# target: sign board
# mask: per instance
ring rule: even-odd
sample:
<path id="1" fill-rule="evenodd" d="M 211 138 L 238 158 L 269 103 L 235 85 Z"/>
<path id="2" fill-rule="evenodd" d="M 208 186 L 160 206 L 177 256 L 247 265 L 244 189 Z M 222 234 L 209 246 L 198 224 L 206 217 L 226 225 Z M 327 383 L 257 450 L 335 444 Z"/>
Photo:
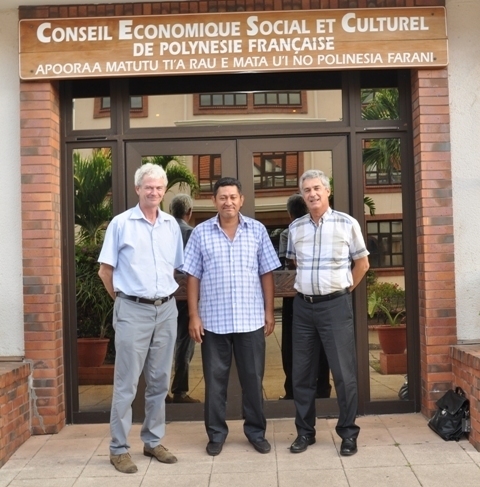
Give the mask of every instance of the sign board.
<path id="1" fill-rule="evenodd" d="M 448 61 L 445 8 L 441 7 L 411 8 L 246 12 L 151 16 L 75 18 L 66 19 L 20 20 L 20 77 L 25 80 L 47 79 L 97 78 L 101 77 L 243 72 L 273 72 L 277 71 L 423 67 L 428 68 L 446 66 Z"/>

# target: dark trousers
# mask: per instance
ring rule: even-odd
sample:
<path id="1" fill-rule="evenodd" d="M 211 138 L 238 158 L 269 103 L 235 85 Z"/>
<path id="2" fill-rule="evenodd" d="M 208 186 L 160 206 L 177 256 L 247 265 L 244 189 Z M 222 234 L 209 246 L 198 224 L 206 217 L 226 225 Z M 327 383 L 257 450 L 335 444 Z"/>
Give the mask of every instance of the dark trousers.
<path id="1" fill-rule="evenodd" d="M 232 351 L 235 358 L 242 394 L 244 425 L 244 433 L 249 440 L 254 442 L 265 437 L 266 421 L 263 411 L 263 403 L 262 386 L 265 364 L 265 344 L 264 327 L 252 332 L 244 333 L 216 334 L 205 330 L 202 345 L 202 358 L 205 383 L 205 425 L 209 440 L 215 442 L 224 442 L 228 434 L 228 428 L 226 421 L 227 388 L 232 359 Z"/>
<path id="2" fill-rule="evenodd" d="M 294 298 L 283 298 L 282 315 L 282 341 L 281 348 L 283 369 L 285 374 L 285 381 L 284 386 L 286 396 L 293 397 L 292 376 L 292 336 L 293 306 Z M 330 383 L 330 369 L 326 355 L 320 340 L 319 341 L 319 357 L 317 373 L 316 388 L 316 397 L 321 398 L 326 398 L 330 397 L 332 387 Z"/>
<path id="3" fill-rule="evenodd" d="M 188 329 L 189 325 L 189 314 L 187 301 L 177 301 L 178 316 L 177 327 L 177 337 L 175 345 L 174 362 L 174 376 L 171 389 L 173 394 L 186 394 L 189 389 L 189 365 L 192 359 L 194 352 L 195 344 L 194 340 L 190 338 Z"/>
<path id="4" fill-rule="evenodd" d="M 312 304 L 305 301 L 297 295 L 294 299 L 293 326 L 293 387 L 296 410 L 295 424 L 299 435 L 315 436 L 315 401 L 319 338 L 322 343 L 332 372 L 339 409 L 339 417 L 336 428 L 337 434 L 342 438 L 357 438 L 360 428 L 354 424 L 358 406 L 357 385 L 357 373 L 352 298 L 349 293 L 330 300 Z"/>

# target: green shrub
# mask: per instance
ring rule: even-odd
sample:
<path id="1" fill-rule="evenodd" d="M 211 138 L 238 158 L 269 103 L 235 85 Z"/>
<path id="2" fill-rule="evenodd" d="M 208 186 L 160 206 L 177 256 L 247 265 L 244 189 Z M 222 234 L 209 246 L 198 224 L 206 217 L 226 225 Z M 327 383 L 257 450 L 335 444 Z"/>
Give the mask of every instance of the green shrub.
<path id="1" fill-rule="evenodd" d="M 103 338 L 112 336 L 113 329 L 111 329 L 113 305 L 113 301 L 106 290 L 98 274 L 99 265 L 97 261 L 101 248 L 101 244 L 95 244 L 83 245 L 77 244 L 75 249 L 76 271 L 76 286 L 77 336 L 82 338 L 93 337 Z"/>
<path id="2" fill-rule="evenodd" d="M 388 324 L 395 326 L 400 324 L 405 317 L 405 291 L 397 284 L 386 282 L 380 282 L 376 281 L 367 286 L 368 300 L 368 313 L 371 318 L 376 318 L 379 323 Z"/>

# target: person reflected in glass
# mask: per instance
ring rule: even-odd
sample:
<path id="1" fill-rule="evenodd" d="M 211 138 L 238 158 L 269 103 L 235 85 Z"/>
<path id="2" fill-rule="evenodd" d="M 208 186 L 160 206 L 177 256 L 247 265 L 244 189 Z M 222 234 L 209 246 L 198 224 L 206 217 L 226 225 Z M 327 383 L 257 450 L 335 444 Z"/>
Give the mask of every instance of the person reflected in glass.
<path id="1" fill-rule="evenodd" d="M 234 354 L 241 388 L 245 435 L 256 451 L 264 454 L 270 452 L 271 447 L 266 437 L 266 420 L 263 409 L 263 381 L 265 366 L 266 338 L 274 331 L 274 286 L 273 271 L 281 265 L 264 225 L 239 213 L 244 201 L 240 180 L 232 178 L 221 178 L 214 185 L 212 200 L 218 212 L 216 216 L 196 226 L 185 249 L 185 263 L 183 269 L 187 274 L 187 292 L 190 315 L 190 334 L 197 343 L 201 343 L 203 371 L 205 382 L 205 425 L 208 438 L 207 453 L 213 457 L 220 454 L 228 434 L 226 419 L 227 390 L 232 358 Z"/>
<path id="2" fill-rule="evenodd" d="M 189 335 L 189 317 L 188 304 L 186 300 L 181 301 L 177 300 L 178 319 L 177 324 L 177 337 L 175 346 L 174 361 L 174 375 L 171 388 L 172 396 L 167 395 L 166 400 L 167 403 L 199 403 L 200 399 L 195 399 L 188 395 L 189 387 L 189 366 L 194 354 L 195 342 Z M 190 195 L 181 193 L 173 197 L 170 206 L 170 212 L 175 218 L 181 230 L 183 245 L 185 247 L 194 228 L 188 224 L 191 219 L 193 210 L 193 201 Z"/>
<path id="3" fill-rule="evenodd" d="M 293 400 L 292 373 L 292 341 L 293 297 L 283 297 L 282 316 L 281 350 L 282 356 L 282 364 L 285 375 L 285 380 L 284 384 L 285 394 L 278 399 Z M 329 398 L 331 393 L 330 374 L 330 370 L 325 352 L 321 342 L 318 338 L 319 354 L 316 387 L 316 398 Z M 289 197 L 287 201 L 287 211 L 292 222 L 306 214 L 308 210 L 303 197 L 299 194 L 294 194 Z M 287 227 L 280 235 L 279 242 L 279 258 L 283 269 L 295 270 L 295 262 L 286 258 L 287 244 L 289 231 Z"/>
<path id="4" fill-rule="evenodd" d="M 308 170 L 300 177 L 299 187 L 308 209 L 309 213 L 290 224 L 286 258 L 295 260 L 297 273 L 294 287 L 298 291 L 294 299 L 292 340 L 293 352 L 293 363 L 292 376 L 294 400 L 296 410 L 295 423 L 298 436 L 290 447 L 291 453 L 300 453 L 316 442 L 315 419 L 316 374 L 318 355 L 318 337 L 322 343 L 332 372 L 339 410 L 336 432 L 342 439 L 340 450 L 342 457 L 357 453 L 357 439 L 360 429 L 355 423 L 358 404 L 357 372 L 353 310 L 351 293 L 364 277 L 369 267 L 368 252 L 358 221 L 349 215 L 332 209 L 329 205 L 330 179 L 320 170 Z"/>

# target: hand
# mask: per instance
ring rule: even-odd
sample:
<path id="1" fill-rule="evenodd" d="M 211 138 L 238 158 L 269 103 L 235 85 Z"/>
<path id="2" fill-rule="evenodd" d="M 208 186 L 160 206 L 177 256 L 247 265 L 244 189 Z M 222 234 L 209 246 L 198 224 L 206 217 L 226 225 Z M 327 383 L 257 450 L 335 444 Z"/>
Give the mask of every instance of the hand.
<path id="1" fill-rule="evenodd" d="M 264 332 L 266 337 L 267 337 L 273 333 L 275 326 L 274 313 L 272 312 L 265 312 L 265 321 Z"/>
<path id="2" fill-rule="evenodd" d="M 197 315 L 198 316 L 190 317 L 189 322 L 189 334 L 192 339 L 197 343 L 202 343 L 202 336 L 204 336 L 204 331 L 203 324 L 199 316 Z"/>

